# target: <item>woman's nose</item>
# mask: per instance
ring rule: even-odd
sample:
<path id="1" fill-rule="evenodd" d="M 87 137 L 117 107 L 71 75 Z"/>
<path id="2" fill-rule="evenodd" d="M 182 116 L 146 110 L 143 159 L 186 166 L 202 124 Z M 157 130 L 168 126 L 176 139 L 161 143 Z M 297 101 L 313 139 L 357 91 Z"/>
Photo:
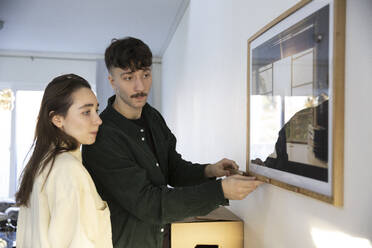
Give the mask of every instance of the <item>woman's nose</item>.
<path id="1" fill-rule="evenodd" d="M 97 112 L 94 120 L 94 124 L 101 125 L 102 123 L 102 121 L 98 114 Z"/>

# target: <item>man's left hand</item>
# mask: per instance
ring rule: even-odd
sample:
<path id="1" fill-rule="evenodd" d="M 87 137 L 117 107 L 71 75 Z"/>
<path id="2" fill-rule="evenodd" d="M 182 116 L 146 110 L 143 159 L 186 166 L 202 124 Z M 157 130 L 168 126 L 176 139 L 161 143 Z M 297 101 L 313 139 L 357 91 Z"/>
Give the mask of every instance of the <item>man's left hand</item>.
<path id="1" fill-rule="evenodd" d="M 232 174 L 231 171 L 235 171 L 239 168 L 235 161 L 224 158 L 218 162 L 214 164 L 210 164 L 206 167 L 205 168 L 205 176 L 209 178 L 216 177 L 229 176 Z"/>

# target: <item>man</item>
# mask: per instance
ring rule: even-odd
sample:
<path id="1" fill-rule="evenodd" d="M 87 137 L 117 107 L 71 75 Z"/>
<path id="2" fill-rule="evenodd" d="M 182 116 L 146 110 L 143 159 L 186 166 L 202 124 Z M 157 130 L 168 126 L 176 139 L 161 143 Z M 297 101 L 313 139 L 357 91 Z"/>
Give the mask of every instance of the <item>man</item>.
<path id="1" fill-rule="evenodd" d="M 110 207 L 114 247 L 136 248 L 159 247 L 168 247 L 169 237 L 169 223 L 192 216 L 205 215 L 219 206 L 228 204 L 228 199 L 242 199 L 261 183 L 250 178 L 238 175 L 231 176 L 218 181 L 215 177 L 229 176 L 231 172 L 239 168 L 234 161 L 224 159 L 215 164 L 196 164 L 183 160 L 176 150 L 176 139 L 167 126 L 164 120 L 159 112 L 146 103 L 147 97 L 151 87 L 152 79 L 151 74 L 152 54 L 148 46 L 138 39 L 128 37 L 120 40 L 114 40 L 105 52 L 105 60 L 109 75 L 109 81 L 115 93 L 108 101 L 108 105 L 101 115 L 103 122 L 98 134 L 95 144 L 83 147 L 83 163 L 90 173 L 102 198 L 107 201 Z"/>

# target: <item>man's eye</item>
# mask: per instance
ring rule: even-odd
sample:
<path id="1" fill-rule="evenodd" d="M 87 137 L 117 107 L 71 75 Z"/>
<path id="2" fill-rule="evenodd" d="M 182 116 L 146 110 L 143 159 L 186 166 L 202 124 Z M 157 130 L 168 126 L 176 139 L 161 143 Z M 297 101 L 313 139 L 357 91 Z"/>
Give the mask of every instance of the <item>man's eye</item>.
<path id="1" fill-rule="evenodd" d="M 124 77 L 123 79 L 127 81 L 133 80 L 132 79 L 132 77 Z"/>
<path id="2" fill-rule="evenodd" d="M 83 115 L 89 115 L 90 114 L 90 110 L 83 112 Z"/>
<path id="3" fill-rule="evenodd" d="M 150 73 L 148 73 L 144 75 L 144 78 L 146 78 L 150 77 Z"/>

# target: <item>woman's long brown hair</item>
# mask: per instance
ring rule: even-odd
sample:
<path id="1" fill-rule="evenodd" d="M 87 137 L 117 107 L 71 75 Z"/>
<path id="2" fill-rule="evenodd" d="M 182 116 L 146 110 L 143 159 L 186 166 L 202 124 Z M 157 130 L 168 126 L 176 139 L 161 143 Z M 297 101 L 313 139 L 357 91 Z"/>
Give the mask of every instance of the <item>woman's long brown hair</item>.
<path id="1" fill-rule="evenodd" d="M 45 168 L 48 163 L 52 161 L 47 177 L 52 169 L 54 162 L 56 156 L 62 152 L 74 150 L 78 148 L 78 143 L 75 138 L 68 135 L 58 128 L 52 123 L 52 119 L 55 115 L 66 116 L 69 108 L 73 103 L 72 94 L 80 88 L 91 88 L 88 82 L 81 77 L 74 74 L 68 74 L 54 78 L 47 86 L 44 92 L 37 121 L 33 143 L 30 150 L 34 148 L 31 156 L 22 173 L 20 186 L 15 196 L 17 205 L 29 207 L 29 201 L 35 179 Z"/>

